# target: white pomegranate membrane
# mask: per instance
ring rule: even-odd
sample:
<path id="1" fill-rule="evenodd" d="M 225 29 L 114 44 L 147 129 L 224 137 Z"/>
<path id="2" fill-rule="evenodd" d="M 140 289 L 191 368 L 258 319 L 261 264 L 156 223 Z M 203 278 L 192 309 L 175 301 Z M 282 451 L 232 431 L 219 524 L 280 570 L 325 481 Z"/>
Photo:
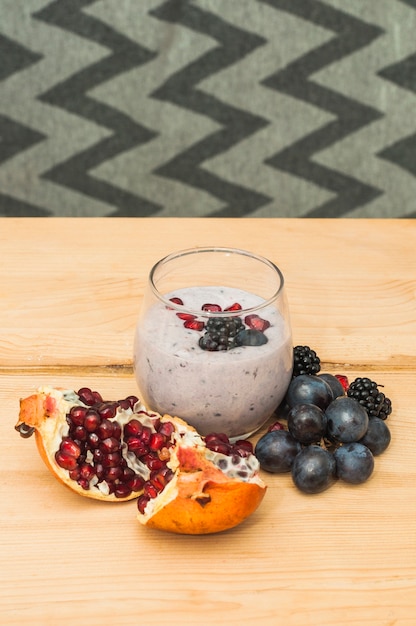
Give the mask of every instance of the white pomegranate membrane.
<path id="1" fill-rule="evenodd" d="M 259 429 L 272 414 L 283 398 L 291 378 L 293 351 L 290 330 L 277 308 L 270 305 L 261 310 L 260 316 L 271 325 L 263 331 L 268 341 L 260 346 L 239 346 L 225 351 L 212 351 L 200 349 L 198 342 L 205 332 L 185 327 L 183 320 L 162 302 L 158 302 L 148 309 L 137 325 L 134 352 L 134 363 L 137 382 L 146 405 L 159 413 L 178 416 L 193 426 L 203 435 L 213 432 L 224 432 L 231 438 L 246 437 Z M 200 320 L 204 320 L 202 308 L 205 303 L 216 303 L 223 311 L 235 303 L 240 304 L 243 310 L 259 306 L 265 301 L 254 294 L 234 288 L 209 286 L 180 289 L 164 297 L 182 299 L 185 309 L 201 312 Z"/>

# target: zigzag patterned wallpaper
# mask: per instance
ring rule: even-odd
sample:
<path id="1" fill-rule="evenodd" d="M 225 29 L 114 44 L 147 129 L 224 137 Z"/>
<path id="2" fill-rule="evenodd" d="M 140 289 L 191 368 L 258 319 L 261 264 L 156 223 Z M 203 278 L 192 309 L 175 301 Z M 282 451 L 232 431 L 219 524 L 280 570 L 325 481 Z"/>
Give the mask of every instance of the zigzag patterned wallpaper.
<path id="1" fill-rule="evenodd" d="M 0 216 L 161 216 L 416 217 L 416 0 L 188 0 L 0 0 Z"/>

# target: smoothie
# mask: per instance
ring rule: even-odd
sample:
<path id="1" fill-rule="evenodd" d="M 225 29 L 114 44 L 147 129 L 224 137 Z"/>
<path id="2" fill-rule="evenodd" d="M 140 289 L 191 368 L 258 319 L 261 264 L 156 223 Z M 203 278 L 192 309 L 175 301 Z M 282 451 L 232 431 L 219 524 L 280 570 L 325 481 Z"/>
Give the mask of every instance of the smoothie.
<path id="1" fill-rule="evenodd" d="M 281 402 L 291 378 L 293 350 L 290 329 L 276 307 L 269 305 L 256 311 L 266 323 L 262 345 L 237 345 L 229 349 L 211 351 L 200 347 L 200 338 L 204 336 L 208 319 L 216 316 L 216 312 L 210 312 L 208 316 L 201 308 L 204 304 L 212 303 L 220 307 L 222 311 L 238 303 L 243 309 L 240 319 L 246 329 L 245 318 L 249 312 L 244 310 L 263 304 L 262 298 L 248 292 L 226 287 L 208 287 L 181 288 L 165 297 L 181 299 L 184 309 L 198 313 L 190 329 L 176 309 L 171 309 L 159 301 L 152 305 L 139 320 L 136 331 L 134 351 L 134 363 L 136 379 L 144 402 L 150 409 L 182 418 L 192 425 L 203 435 L 213 432 L 224 432 L 231 438 L 248 436 L 262 426 Z"/>

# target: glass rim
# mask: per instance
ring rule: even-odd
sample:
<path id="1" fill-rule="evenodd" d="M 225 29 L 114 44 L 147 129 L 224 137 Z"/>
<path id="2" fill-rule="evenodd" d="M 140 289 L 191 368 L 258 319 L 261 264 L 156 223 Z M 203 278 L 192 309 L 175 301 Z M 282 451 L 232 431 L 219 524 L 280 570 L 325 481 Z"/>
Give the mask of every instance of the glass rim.
<path id="1" fill-rule="evenodd" d="M 196 316 L 217 317 L 224 317 L 237 316 L 245 314 L 249 314 L 274 303 L 281 294 L 284 288 L 284 277 L 282 272 L 276 264 L 269 259 L 256 253 L 243 249 L 239 248 L 216 246 L 206 246 L 204 247 L 196 247 L 184 249 L 171 253 L 161 258 L 154 264 L 149 273 L 149 282 L 153 293 L 158 300 L 164 303 L 167 307 L 181 312 L 185 312 Z M 159 268 L 172 260 L 200 253 L 206 253 L 208 252 L 216 252 L 226 254 L 233 254 L 251 258 L 265 265 L 276 273 L 280 282 L 278 289 L 274 292 L 272 296 L 260 303 L 252 307 L 228 311 L 203 311 L 190 308 L 183 304 L 176 303 L 165 297 L 158 289 L 155 284 L 155 274 Z"/>

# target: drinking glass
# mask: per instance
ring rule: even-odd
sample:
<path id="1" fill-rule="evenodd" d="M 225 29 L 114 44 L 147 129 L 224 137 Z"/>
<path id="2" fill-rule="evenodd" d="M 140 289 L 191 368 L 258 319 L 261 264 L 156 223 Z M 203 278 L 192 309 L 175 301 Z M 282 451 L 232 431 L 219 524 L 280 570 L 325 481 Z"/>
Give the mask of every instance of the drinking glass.
<path id="1" fill-rule="evenodd" d="M 224 433 L 232 440 L 247 437 L 259 429 L 270 417 L 283 399 L 291 378 L 293 365 L 293 349 L 289 313 L 282 272 L 271 260 L 245 250 L 221 247 L 203 247 L 174 252 L 160 260 L 151 268 L 134 337 L 134 370 L 141 397 L 148 408 L 159 413 L 180 417 L 197 429 L 200 434 Z"/>

